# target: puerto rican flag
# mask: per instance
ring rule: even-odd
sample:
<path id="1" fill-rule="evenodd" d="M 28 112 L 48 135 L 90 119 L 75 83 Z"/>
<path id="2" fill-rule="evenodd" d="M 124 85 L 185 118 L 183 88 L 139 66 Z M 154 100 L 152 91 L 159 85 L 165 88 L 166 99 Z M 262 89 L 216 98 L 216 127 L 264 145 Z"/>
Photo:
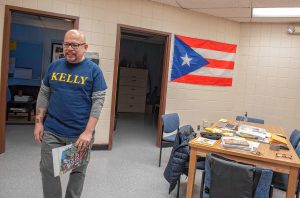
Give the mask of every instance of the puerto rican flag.
<path id="1" fill-rule="evenodd" d="M 237 45 L 224 43 L 208 40 L 192 38 L 179 35 L 175 35 L 174 42 L 174 49 L 172 69 L 171 76 L 171 81 L 175 82 L 193 84 L 197 84 L 219 86 L 232 86 L 232 79 L 233 75 L 234 63 L 236 52 Z"/>

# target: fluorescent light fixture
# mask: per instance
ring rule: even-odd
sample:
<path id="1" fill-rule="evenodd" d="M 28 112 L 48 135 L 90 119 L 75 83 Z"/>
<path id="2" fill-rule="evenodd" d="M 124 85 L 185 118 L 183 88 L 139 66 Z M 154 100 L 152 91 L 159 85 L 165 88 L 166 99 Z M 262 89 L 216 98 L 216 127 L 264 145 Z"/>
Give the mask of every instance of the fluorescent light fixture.
<path id="1" fill-rule="evenodd" d="M 295 7 L 291 8 L 286 7 L 284 8 L 252 8 L 252 17 L 300 17 L 300 9 L 299 7 Z"/>

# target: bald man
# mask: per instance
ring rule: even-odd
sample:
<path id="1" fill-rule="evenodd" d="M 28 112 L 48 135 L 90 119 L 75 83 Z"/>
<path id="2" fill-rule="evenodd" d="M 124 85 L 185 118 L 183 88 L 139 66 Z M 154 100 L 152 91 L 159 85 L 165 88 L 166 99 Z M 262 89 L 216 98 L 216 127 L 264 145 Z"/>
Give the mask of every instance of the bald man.
<path id="1" fill-rule="evenodd" d="M 54 177 L 52 153 L 52 149 L 72 143 L 81 150 L 90 150 L 94 139 L 94 130 L 102 109 L 105 97 L 105 91 L 107 87 L 103 74 L 99 66 L 84 57 L 84 54 L 88 48 L 85 37 L 79 30 L 69 30 L 65 35 L 63 45 L 63 51 L 65 58 L 60 59 L 51 63 L 48 68 L 43 79 L 37 100 L 35 125 L 34 132 L 34 137 L 37 142 L 41 144 L 41 154 L 40 169 L 42 177 L 43 190 L 44 198 L 61 198 L 62 196 L 60 177 Z M 68 185 L 66 191 L 66 198 L 79 198 L 82 192 L 87 164 L 72 170 L 70 174 Z"/>

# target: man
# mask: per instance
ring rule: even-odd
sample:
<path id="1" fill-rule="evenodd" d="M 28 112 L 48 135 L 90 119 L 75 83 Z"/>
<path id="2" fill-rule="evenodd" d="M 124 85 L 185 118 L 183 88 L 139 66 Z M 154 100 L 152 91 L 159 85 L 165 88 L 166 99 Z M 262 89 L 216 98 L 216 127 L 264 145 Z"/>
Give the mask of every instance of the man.
<path id="1" fill-rule="evenodd" d="M 89 60 L 85 59 L 84 54 L 87 50 L 88 46 L 84 35 L 77 30 L 69 30 L 65 35 L 63 45 L 63 51 L 65 58 L 60 59 L 51 63 L 47 70 L 43 79 L 37 101 L 34 135 L 35 140 L 41 144 L 41 156 L 40 169 L 42 177 L 43 193 L 45 198 L 62 198 L 62 193 L 60 179 L 59 177 L 54 177 L 53 169 L 52 148 L 63 146 L 72 143 L 81 150 L 90 149 L 93 142 L 94 130 L 104 102 L 105 96 L 105 91 L 107 88 L 102 72 L 98 66 Z M 84 182 L 87 165 L 83 165 L 73 170 L 70 174 L 68 185 L 66 191 L 66 198 L 76 198 L 81 196 Z"/>

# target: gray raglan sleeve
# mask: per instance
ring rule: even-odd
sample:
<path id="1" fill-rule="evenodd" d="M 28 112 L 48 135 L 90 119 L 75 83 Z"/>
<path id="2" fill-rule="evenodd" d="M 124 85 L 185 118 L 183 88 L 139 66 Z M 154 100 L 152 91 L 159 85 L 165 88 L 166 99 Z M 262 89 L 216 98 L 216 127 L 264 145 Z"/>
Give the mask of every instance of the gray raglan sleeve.
<path id="1" fill-rule="evenodd" d="M 92 106 L 90 116 L 91 116 L 98 119 L 100 116 L 101 111 L 104 104 L 106 92 L 106 90 L 102 90 L 104 91 L 97 91 L 92 93 Z"/>
<path id="2" fill-rule="evenodd" d="M 50 87 L 48 87 L 42 82 L 38 96 L 36 106 L 37 109 L 40 108 L 46 109 L 47 110 L 49 102 L 50 96 Z"/>

